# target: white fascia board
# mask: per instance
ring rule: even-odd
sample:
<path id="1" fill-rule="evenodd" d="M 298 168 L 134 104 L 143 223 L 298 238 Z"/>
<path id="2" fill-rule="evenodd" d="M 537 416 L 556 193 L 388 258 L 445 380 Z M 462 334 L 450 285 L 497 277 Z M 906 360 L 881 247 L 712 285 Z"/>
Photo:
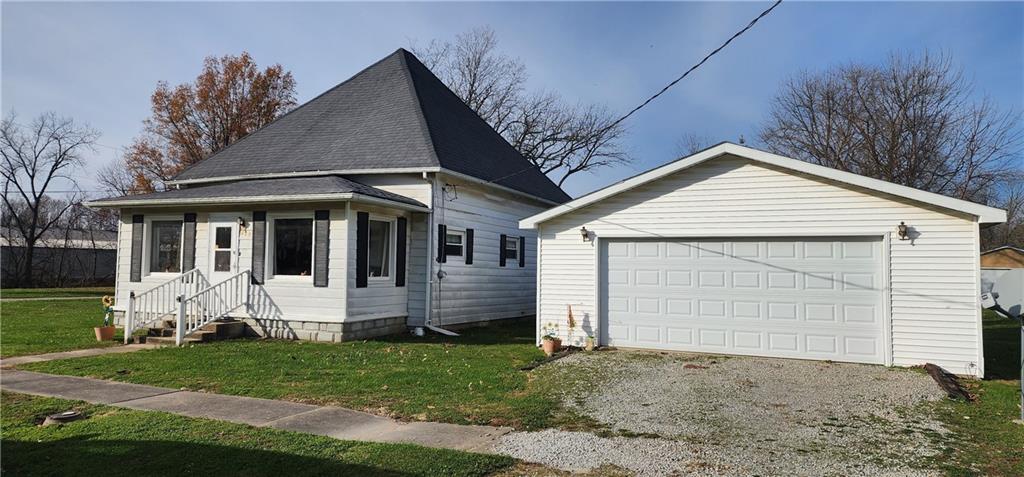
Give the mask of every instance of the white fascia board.
<path id="1" fill-rule="evenodd" d="M 346 169 L 281 173 L 250 174 L 246 175 L 224 176 L 195 179 L 171 180 L 165 181 L 165 185 L 170 186 L 234 181 L 254 179 L 312 177 L 335 175 L 384 174 L 393 174 L 435 172 L 441 171 L 441 167 L 414 167 L 410 168 L 387 168 L 365 169 Z"/>
<path id="2" fill-rule="evenodd" d="M 794 159 L 731 143 L 724 143 L 640 174 L 520 221 L 520 228 L 533 229 L 537 224 L 669 175 L 724 155 L 736 156 L 802 173 L 852 185 L 971 215 L 978 217 L 979 223 L 1001 223 L 1006 221 L 1006 214 L 1004 210 L 888 182 L 807 162 Z"/>
<path id="3" fill-rule="evenodd" d="M 347 201 L 379 205 L 397 209 L 419 212 L 429 212 L 429 208 L 355 193 L 339 193 L 337 194 L 319 194 L 236 197 L 180 199 L 136 199 L 126 198 L 121 200 L 105 201 L 93 201 L 84 203 L 87 207 L 94 208 L 125 207 L 173 207 L 189 205 L 216 205 L 260 203 L 303 203 L 314 202 Z"/>

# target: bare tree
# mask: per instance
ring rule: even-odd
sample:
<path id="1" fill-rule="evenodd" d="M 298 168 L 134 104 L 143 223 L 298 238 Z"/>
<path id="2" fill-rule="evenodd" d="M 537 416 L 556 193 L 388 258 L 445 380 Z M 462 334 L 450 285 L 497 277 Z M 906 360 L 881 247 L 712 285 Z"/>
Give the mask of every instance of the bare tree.
<path id="1" fill-rule="evenodd" d="M 525 67 L 519 60 L 497 53 L 498 41 L 494 30 L 484 27 L 479 27 L 456 36 L 455 42 L 431 41 L 425 49 L 415 49 L 416 53 L 426 66 L 436 73 L 443 82 L 497 131 L 503 133 L 517 107 L 527 79 Z"/>
<path id="2" fill-rule="evenodd" d="M 526 68 L 519 60 L 499 53 L 496 35 L 490 28 L 477 28 L 456 36 L 454 43 L 433 41 L 425 49 L 412 49 L 443 82 L 540 170 L 554 179 L 560 186 L 571 176 L 580 172 L 591 171 L 613 164 L 629 162 L 630 158 L 621 143 L 626 130 L 603 105 L 567 104 L 560 96 L 550 93 L 526 93 L 525 83 L 527 79 Z"/>
<path id="3" fill-rule="evenodd" d="M 123 196 L 147 192 L 144 189 L 139 187 L 124 157 L 120 157 L 100 168 L 97 173 L 96 180 L 100 187 L 109 194 L 113 196 Z"/>
<path id="4" fill-rule="evenodd" d="M 705 135 L 701 135 L 694 133 L 685 133 L 676 141 L 676 154 L 681 157 L 685 157 L 696 153 L 711 146 L 716 143 L 711 138 Z"/>
<path id="5" fill-rule="evenodd" d="M 982 250 L 988 250 L 1006 245 L 1024 248 L 1024 177 L 1018 176 L 1018 180 L 1001 192 L 1001 197 L 994 203 L 998 207 L 1007 211 L 1007 221 L 982 230 Z"/>
<path id="6" fill-rule="evenodd" d="M 3 159 L 0 169 L 3 179 L 3 205 L 4 221 L 16 230 L 25 248 L 20 273 L 24 286 L 31 286 L 33 281 L 32 268 L 36 244 L 48 230 L 60 221 L 62 217 L 77 201 L 77 195 L 65 200 L 53 200 L 48 193 L 55 184 L 65 187 L 76 188 L 75 173 L 81 164 L 83 152 L 92 149 L 100 134 L 88 126 L 76 124 L 72 119 L 60 117 L 53 112 L 42 114 L 25 127 L 17 123 L 13 114 L 0 122 L 0 153 Z"/>
<path id="7" fill-rule="evenodd" d="M 802 74 L 786 83 L 773 102 L 768 121 L 760 132 L 760 139 L 774 152 L 839 169 L 976 202 L 993 201 L 1000 185 L 1017 170 L 1012 163 L 1020 155 L 1022 135 L 1019 126 L 1019 114 L 999 111 L 988 101 L 971 101 L 972 88 L 947 57 L 900 55 L 893 54 L 884 65 L 845 65 L 817 74 Z"/>

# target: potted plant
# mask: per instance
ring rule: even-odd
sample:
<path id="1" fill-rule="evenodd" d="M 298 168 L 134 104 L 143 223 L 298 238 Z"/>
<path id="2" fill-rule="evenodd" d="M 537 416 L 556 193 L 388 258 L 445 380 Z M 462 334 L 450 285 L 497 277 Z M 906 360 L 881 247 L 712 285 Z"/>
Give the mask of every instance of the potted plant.
<path id="1" fill-rule="evenodd" d="M 102 301 L 105 313 L 102 327 L 95 327 L 94 330 L 97 341 L 107 341 L 112 340 L 114 336 L 115 328 L 111 323 L 111 318 L 113 310 L 112 307 L 114 300 L 112 296 L 103 296 Z"/>
<path id="2" fill-rule="evenodd" d="M 562 341 L 558 336 L 558 327 L 553 323 L 548 323 L 544 329 L 544 333 L 542 337 L 542 347 L 544 352 L 547 356 L 551 356 L 561 348 Z"/>
<path id="3" fill-rule="evenodd" d="M 594 350 L 596 346 L 596 338 L 593 336 L 589 335 L 586 337 L 585 346 L 585 350 L 589 352 Z"/>

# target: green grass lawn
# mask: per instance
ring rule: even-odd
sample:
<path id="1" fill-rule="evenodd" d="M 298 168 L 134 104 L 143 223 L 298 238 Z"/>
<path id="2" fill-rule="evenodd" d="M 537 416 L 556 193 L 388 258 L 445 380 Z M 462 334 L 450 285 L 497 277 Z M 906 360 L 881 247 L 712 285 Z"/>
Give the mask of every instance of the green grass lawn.
<path id="1" fill-rule="evenodd" d="M 516 461 L 507 457 L 434 449 L 411 445 L 356 442 L 204 419 L 189 418 L 160 412 L 136 411 L 52 398 L 2 393 L 2 432 L 3 457 L 0 469 L 4 475 L 221 475 L 246 476 L 338 475 L 379 476 L 483 476 L 512 467 Z M 38 426 L 44 416 L 69 409 L 82 411 L 88 418 L 59 426 Z"/>
<path id="2" fill-rule="evenodd" d="M 517 369 L 543 356 L 534 344 L 533 321 L 518 321 L 467 330 L 458 338 L 435 335 L 419 338 L 410 335 L 339 344 L 317 343 L 276 340 L 232 340 L 181 348 L 165 348 L 128 354 L 109 355 L 26 365 L 23 369 L 84 376 L 169 387 L 318 404 L 332 404 L 412 420 L 501 425 L 530 429 L 548 426 L 561 404 L 542 386 L 530 385 L 531 374 Z"/>
<path id="3" fill-rule="evenodd" d="M 1020 410 L 1019 378 L 1021 358 L 1019 350 L 1020 330 L 1015 322 L 997 317 L 994 313 L 986 311 L 984 322 L 984 339 L 987 380 L 968 382 L 971 392 L 977 394 L 978 400 L 973 403 L 946 401 L 939 404 L 936 409 L 937 416 L 953 434 L 943 444 L 948 450 L 936 459 L 935 463 L 951 476 L 1024 476 L 1024 425 L 1013 423 L 1019 416 Z"/>
<path id="4" fill-rule="evenodd" d="M 0 299 L 25 298 L 44 298 L 67 297 L 100 297 L 106 295 L 113 295 L 114 291 L 113 287 L 81 287 L 77 288 L 24 288 L 0 289 Z"/>
<path id="5" fill-rule="evenodd" d="M 117 341 L 97 342 L 92 328 L 102 325 L 103 315 L 102 305 L 98 299 L 30 301 L 8 301 L 0 303 L 0 356 L 7 357 L 117 345 Z M 118 339 L 123 336 L 118 329 Z"/>

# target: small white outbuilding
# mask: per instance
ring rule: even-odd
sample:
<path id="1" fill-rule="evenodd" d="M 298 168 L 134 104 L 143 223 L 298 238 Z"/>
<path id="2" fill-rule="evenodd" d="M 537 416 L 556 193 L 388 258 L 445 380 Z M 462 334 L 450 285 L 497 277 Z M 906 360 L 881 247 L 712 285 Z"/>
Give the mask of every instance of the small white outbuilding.
<path id="1" fill-rule="evenodd" d="M 521 228 L 538 229 L 537 336 L 556 330 L 565 339 L 578 342 L 589 335 L 608 346 L 826 360 L 904 366 L 933 362 L 957 374 L 984 376 L 979 281 L 979 226 L 1006 221 L 1005 211 L 797 160 L 725 142 L 520 221 Z M 567 312 L 570 305 L 578 328 L 568 329 Z"/>

